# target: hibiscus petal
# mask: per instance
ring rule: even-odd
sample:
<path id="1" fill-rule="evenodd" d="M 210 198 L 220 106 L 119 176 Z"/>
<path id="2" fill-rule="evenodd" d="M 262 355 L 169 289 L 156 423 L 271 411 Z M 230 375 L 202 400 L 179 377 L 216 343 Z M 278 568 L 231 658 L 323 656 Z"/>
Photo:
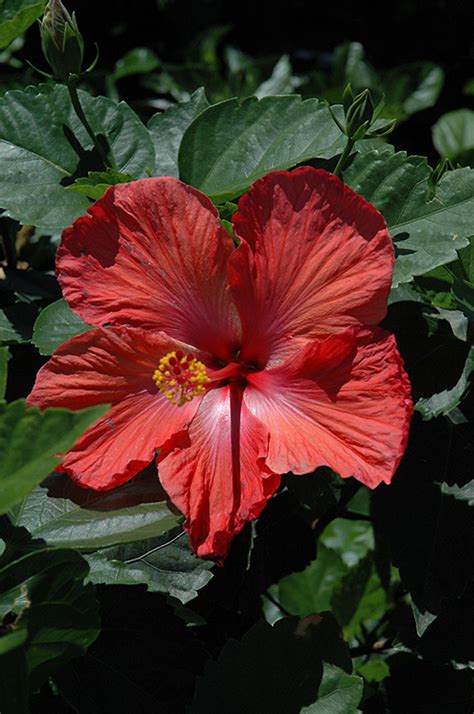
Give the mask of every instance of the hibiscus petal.
<path id="1" fill-rule="evenodd" d="M 89 324 L 100 326 L 106 324 L 136 326 L 166 332 L 176 338 L 210 351 L 224 359 L 228 358 L 239 337 L 240 325 L 227 287 L 226 263 L 232 247 L 232 240 L 220 225 L 217 211 L 203 194 L 173 178 L 163 177 L 138 180 L 113 187 L 64 233 L 58 252 L 57 266 L 58 276 L 66 299 L 72 308 Z"/>
<path id="2" fill-rule="evenodd" d="M 393 336 L 382 330 L 348 328 L 340 333 L 304 348 L 293 358 L 273 369 L 248 375 L 249 385 L 244 394 L 244 400 L 250 410 L 269 429 L 270 437 L 266 463 L 271 470 L 280 473 L 291 471 L 298 474 L 311 472 L 318 466 L 327 465 L 343 477 L 353 476 L 373 489 L 381 482 L 389 483 L 405 450 L 412 411 L 409 382 Z"/>
<path id="3" fill-rule="evenodd" d="M 112 408 L 83 435 L 64 459 L 61 468 L 82 486 L 100 490 L 113 488 L 127 481 L 153 460 L 156 450 L 167 446 L 169 441 L 188 426 L 199 406 L 200 396 L 180 408 L 172 404 L 158 391 L 152 377 L 161 357 L 174 350 L 189 351 L 189 346 L 175 340 L 164 333 L 153 333 L 136 328 L 111 327 L 91 331 L 71 339 L 60 347 L 45 366 L 39 371 L 34 387 L 28 398 L 28 403 L 41 407 L 60 407 L 76 409 L 103 403 L 113 403 Z M 197 359 L 205 359 L 207 355 L 195 351 Z"/>
<path id="4" fill-rule="evenodd" d="M 242 528 L 245 522 L 256 518 L 278 486 L 281 479 L 267 469 L 263 462 L 267 448 L 268 437 L 265 428 L 245 407 L 240 386 L 232 385 L 213 390 L 204 398 L 187 434 L 176 449 L 159 462 L 159 473 L 161 482 L 173 502 L 186 515 L 186 526 L 193 547 L 198 556 L 223 559 L 227 553 L 232 539 Z"/>
<path id="5" fill-rule="evenodd" d="M 192 419 L 198 407 L 199 398 L 180 408 L 173 405 L 163 396 L 144 391 L 130 395 L 115 405 L 82 436 L 64 458 L 60 468 L 82 487 L 98 490 L 108 490 L 125 483 L 147 466 L 153 459 L 158 449 L 167 448 L 167 443 L 186 427 Z"/>
<path id="6" fill-rule="evenodd" d="M 274 172 L 256 182 L 251 190 L 240 199 L 238 211 L 233 217 L 235 233 L 243 242 L 229 259 L 229 280 L 240 315 L 243 332 L 242 359 L 264 366 L 269 358 L 273 365 L 301 346 L 301 339 L 321 338 L 352 325 L 375 325 L 384 317 L 393 269 L 393 247 L 383 219 L 378 211 L 331 174 L 307 166 L 291 171 Z"/>
<path id="7" fill-rule="evenodd" d="M 28 398 L 28 403 L 42 408 L 61 407 L 75 410 L 90 406 L 116 402 L 135 392 L 147 390 L 155 399 L 158 391 L 152 377 L 161 357 L 172 351 L 180 349 L 185 353 L 191 350 L 199 360 L 209 360 L 209 354 L 196 351 L 188 345 L 173 339 L 164 333 L 155 333 L 137 328 L 123 327 L 111 327 L 89 331 L 71 339 L 59 347 L 51 358 L 38 372 L 34 386 Z"/>

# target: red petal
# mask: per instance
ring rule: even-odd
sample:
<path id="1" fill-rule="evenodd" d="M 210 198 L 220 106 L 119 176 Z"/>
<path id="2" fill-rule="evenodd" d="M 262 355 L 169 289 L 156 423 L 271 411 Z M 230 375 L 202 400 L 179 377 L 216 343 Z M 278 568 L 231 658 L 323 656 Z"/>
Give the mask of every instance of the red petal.
<path id="1" fill-rule="evenodd" d="M 270 431 L 270 439 L 266 462 L 269 468 L 279 473 L 290 471 L 301 474 L 311 472 L 318 466 L 327 465 L 343 477 L 353 476 L 372 488 L 383 482 L 389 483 L 405 450 L 412 411 L 409 382 L 393 336 L 380 329 L 373 330 L 349 328 L 341 333 L 306 347 L 296 357 L 273 369 L 249 375 L 249 387 L 245 390 L 244 399 L 250 410 Z"/>
<path id="2" fill-rule="evenodd" d="M 183 430 L 192 419 L 198 407 L 199 398 L 180 408 L 173 405 L 163 396 L 144 391 L 133 394 L 119 402 L 108 411 L 106 415 L 87 430 L 65 457 L 60 468 L 81 486 L 98 490 L 106 490 L 114 488 L 128 481 L 152 461 L 158 448 L 167 448 L 167 442 Z"/>
<path id="3" fill-rule="evenodd" d="M 256 182 L 250 192 L 241 198 L 238 210 L 233 219 L 235 233 L 244 242 L 232 255 L 229 262 L 229 279 L 242 322 L 243 336 L 242 360 L 258 362 L 262 367 L 270 356 L 274 364 L 300 345 L 300 338 L 319 338 L 336 332 L 350 325 L 375 325 L 384 317 L 393 268 L 393 247 L 383 219 L 376 209 L 348 188 L 336 177 L 324 171 L 302 166 L 294 171 L 276 171 Z"/>
<path id="4" fill-rule="evenodd" d="M 158 331 L 163 330 L 175 338 L 212 352 L 226 360 L 239 338 L 238 318 L 227 289 L 226 262 L 233 245 L 230 237 L 220 226 L 217 210 L 205 196 L 175 179 L 166 177 L 145 179 L 113 187 L 89 209 L 89 213 L 64 232 L 58 253 L 57 268 L 64 295 L 73 309 L 89 324 L 133 325 Z"/>
<path id="5" fill-rule="evenodd" d="M 39 371 L 33 389 L 28 398 L 28 403 L 44 408 L 51 407 L 62 407 L 75 410 L 90 406 L 117 402 L 134 392 L 146 390 L 156 398 L 158 391 L 152 378 L 161 357 L 174 350 L 181 349 L 189 352 L 189 346 L 175 340 L 164 333 L 155 333 L 136 328 L 112 327 L 104 329 L 93 330 L 73 338 L 59 347 L 51 358 Z M 195 351 L 195 356 L 200 360 L 207 359 L 209 355 Z"/>
<path id="6" fill-rule="evenodd" d="M 242 403 L 240 386 L 232 385 L 213 390 L 206 395 L 186 437 L 178 448 L 168 455 L 159 465 L 160 481 L 173 502 L 186 516 L 186 527 L 189 532 L 191 543 L 198 556 L 223 559 L 227 553 L 231 540 L 242 528 L 246 522 L 257 517 L 279 484 L 280 478 L 268 470 L 263 463 L 267 447 L 267 432 L 262 425 L 246 408 Z"/>

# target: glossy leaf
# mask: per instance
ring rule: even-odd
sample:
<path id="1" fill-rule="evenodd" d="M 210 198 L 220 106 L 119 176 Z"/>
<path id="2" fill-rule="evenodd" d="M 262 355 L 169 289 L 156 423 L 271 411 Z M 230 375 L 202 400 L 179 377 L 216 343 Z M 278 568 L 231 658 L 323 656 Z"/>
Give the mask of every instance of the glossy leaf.
<path id="1" fill-rule="evenodd" d="M 55 454 L 68 450 L 87 427 L 104 413 L 104 406 L 73 412 L 63 409 L 50 409 L 40 412 L 36 407 L 27 407 L 22 399 L 7 405 L 0 403 L 0 514 L 5 513 L 21 500 L 57 466 L 58 462 Z"/>
<path id="2" fill-rule="evenodd" d="M 376 206 L 385 217 L 395 246 L 396 260 L 393 282 L 394 286 L 412 280 L 413 276 L 420 275 L 457 258 L 456 251 L 468 245 L 468 238 L 473 232 L 472 213 L 474 209 L 474 170 L 462 169 L 445 173 L 437 185 L 435 195 L 431 193 L 430 180 L 431 172 L 424 157 L 407 156 L 405 152 L 394 153 L 388 148 L 358 155 L 344 173 L 344 179 L 354 190 Z"/>
<path id="3" fill-rule="evenodd" d="M 159 175 L 179 177 L 178 160 L 178 154 L 183 134 L 194 119 L 209 106 L 204 90 L 200 88 L 195 91 L 188 101 L 184 101 L 172 106 L 165 111 L 154 115 L 147 125 L 155 148 L 156 162 L 154 174 Z"/>
<path id="4" fill-rule="evenodd" d="M 35 322 L 33 331 L 32 340 L 42 355 L 51 355 L 61 344 L 75 336 L 83 333 L 93 328 L 82 321 L 80 317 L 70 309 L 65 299 L 61 299 L 52 303 L 42 310 Z"/>
<path id="5" fill-rule="evenodd" d="M 306 160 L 317 158 L 329 159 L 341 152 L 345 144 L 345 138 L 336 125 L 326 105 L 315 99 L 302 100 L 298 95 L 268 97 L 258 100 L 254 97 L 242 100 L 232 99 L 212 106 L 195 119 L 184 134 L 179 153 L 179 163 L 180 177 L 217 201 L 223 201 L 239 195 L 260 177 L 273 170 L 289 168 Z"/>
<path id="6" fill-rule="evenodd" d="M 77 178 L 102 168 L 100 160 L 94 152 L 91 140 L 73 110 L 66 87 L 59 85 L 53 86 L 42 85 L 6 93 L 0 100 L 0 203 L 9 216 L 51 231 L 61 231 L 86 210 L 89 204 L 87 198 L 65 188 Z M 115 170 L 137 177 L 146 176 L 147 166 L 150 170 L 154 163 L 154 152 L 149 133 L 134 112 L 124 103 L 117 104 L 105 97 L 93 97 L 85 92 L 79 92 L 82 107 L 94 131 L 106 139 L 110 148 L 108 159 Z"/>
<path id="7" fill-rule="evenodd" d="M 152 592 L 165 592 L 185 603 L 197 595 L 197 591 L 206 585 L 212 577 L 210 570 L 212 566 L 211 562 L 198 559 L 190 551 L 187 538 L 183 537 L 183 530 L 171 530 L 163 536 L 104 549 L 86 557 L 92 570 L 90 576 L 93 582 L 99 584 L 120 584 L 124 585 L 143 584 Z"/>
<path id="8" fill-rule="evenodd" d="M 3 0 L 0 6 L 0 48 L 6 47 L 17 37 L 23 34 L 41 15 L 47 0 Z"/>
<path id="9" fill-rule="evenodd" d="M 67 546 L 86 551 L 122 543 L 128 543 L 159 536 L 176 526 L 178 517 L 170 511 L 165 502 L 165 497 L 156 477 L 136 477 L 129 483 L 113 491 L 97 492 L 78 488 L 63 474 L 52 474 L 42 486 L 37 488 L 22 502 L 15 507 L 9 514 L 13 523 L 28 529 L 34 538 L 42 538 L 50 545 Z"/>

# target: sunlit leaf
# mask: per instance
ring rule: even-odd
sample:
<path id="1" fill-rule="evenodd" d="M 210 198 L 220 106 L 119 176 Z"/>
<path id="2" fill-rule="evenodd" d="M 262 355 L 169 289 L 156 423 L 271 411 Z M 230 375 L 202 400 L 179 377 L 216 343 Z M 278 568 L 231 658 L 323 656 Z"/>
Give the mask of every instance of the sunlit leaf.
<path id="1" fill-rule="evenodd" d="M 308 159 L 321 158 L 329 159 L 341 152 L 345 144 L 345 139 L 332 118 L 326 104 L 315 99 L 302 100 L 298 95 L 289 96 L 240 99 L 233 99 L 211 106 L 194 120 L 184 134 L 179 153 L 179 169 L 181 178 L 213 198 L 221 202 L 239 195 L 260 177 L 273 170 L 289 168 Z"/>
<path id="2" fill-rule="evenodd" d="M 75 412 L 62 409 L 50 409 L 40 412 L 36 407 L 27 407 L 22 399 L 7 405 L 0 403 L 0 514 L 8 511 L 23 498 L 57 466 L 58 462 L 55 454 L 68 450 L 89 425 L 99 418 L 104 413 L 104 407 L 96 407 Z"/>
<path id="3" fill-rule="evenodd" d="M 35 322 L 33 331 L 32 340 L 42 355 L 51 355 L 57 347 L 66 341 L 93 328 L 82 321 L 80 317 L 70 309 L 66 301 L 62 299 L 51 304 L 42 310 Z"/>
<path id="4" fill-rule="evenodd" d="M 7 93 L 0 99 L 0 203 L 8 215 L 17 219 L 52 231 L 62 230 L 86 210 L 89 204 L 87 197 L 66 189 L 76 178 L 87 175 L 89 171 L 102 170 L 101 159 L 96 154 L 91 140 L 72 107 L 66 87 L 41 85 Z M 83 109 L 93 130 L 105 138 L 110 149 L 108 159 L 114 169 L 138 178 L 147 175 L 146 170 L 152 168 L 154 163 L 154 150 L 149 133 L 135 113 L 124 103 L 117 104 L 105 97 L 94 97 L 85 92 L 78 92 Z"/>
<path id="5" fill-rule="evenodd" d="M 456 251 L 468 245 L 468 237 L 473 233 L 474 187 L 474 171 L 466 168 L 445 173 L 437 185 L 434 197 L 430 185 L 431 171 L 423 157 L 407 156 L 405 152 L 394 153 L 389 147 L 383 150 L 359 154 L 344 173 L 344 179 L 354 190 L 376 206 L 385 217 L 395 246 L 396 260 L 393 282 L 395 286 L 457 258 Z"/>
<path id="6" fill-rule="evenodd" d="M 163 112 L 155 114 L 148 123 L 148 129 L 154 144 L 156 157 L 155 175 L 159 175 L 179 177 L 178 160 L 178 154 L 183 134 L 194 119 L 209 106 L 204 90 L 200 88 L 195 91 L 188 101 L 180 102 Z"/>
<path id="7" fill-rule="evenodd" d="M 0 48 L 6 47 L 17 37 L 23 34 L 41 15 L 47 0 L 3 0 L 0 6 Z"/>
<path id="8" fill-rule="evenodd" d="M 69 478 L 61 474 L 54 474 L 9 513 L 13 524 L 27 528 L 34 538 L 43 538 L 50 545 L 67 546 L 86 551 L 157 537 L 175 527 L 178 518 L 166 505 L 166 498 L 155 475 L 135 477 L 131 482 L 111 491 L 97 492 L 86 490 L 74 485 Z"/>

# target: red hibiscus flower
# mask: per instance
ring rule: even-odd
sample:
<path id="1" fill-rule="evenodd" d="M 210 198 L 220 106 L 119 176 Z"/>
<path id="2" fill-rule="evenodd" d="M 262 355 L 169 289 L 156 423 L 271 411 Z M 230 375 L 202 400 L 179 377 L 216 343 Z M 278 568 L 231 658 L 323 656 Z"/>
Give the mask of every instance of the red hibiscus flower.
<path id="1" fill-rule="evenodd" d="M 393 248 L 383 219 L 377 210 L 327 172 L 306 167 L 273 173 L 258 181 L 240 201 L 233 228 L 241 243 L 237 249 L 220 223 L 216 209 L 203 194 L 173 178 L 145 179 L 112 188 L 63 234 L 57 261 L 58 276 L 68 305 L 95 329 L 64 343 L 39 373 L 28 402 L 39 406 L 75 409 L 110 402 L 112 408 L 81 437 L 62 462 L 61 468 L 83 487 L 105 491 L 128 481 L 157 456 L 160 479 L 171 499 L 184 514 L 192 546 L 199 556 L 224 559 L 233 536 L 250 520 L 256 518 L 278 486 L 283 472 L 304 474 L 326 464 L 344 477 L 353 476 L 372 488 L 391 479 L 405 449 L 412 407 L 409 384 L 393 336 L 376 327 L 385 314 L 393 267 Z"/>

